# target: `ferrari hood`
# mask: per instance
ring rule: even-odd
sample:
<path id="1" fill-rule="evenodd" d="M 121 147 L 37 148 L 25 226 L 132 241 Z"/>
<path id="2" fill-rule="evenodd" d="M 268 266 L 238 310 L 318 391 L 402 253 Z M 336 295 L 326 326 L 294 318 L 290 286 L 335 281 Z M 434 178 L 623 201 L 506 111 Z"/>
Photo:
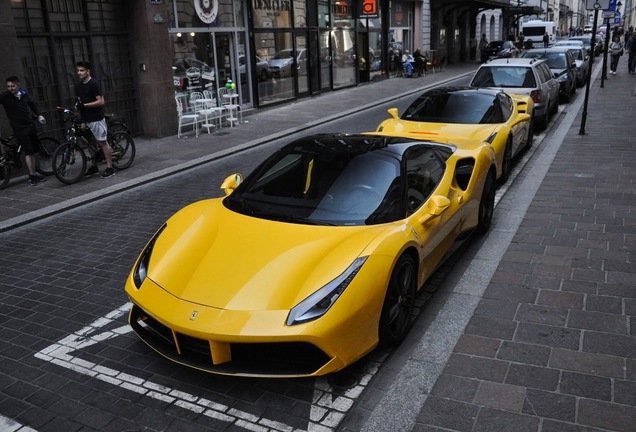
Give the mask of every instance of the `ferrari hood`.
<path id="1" fill-rule="evenodd" d="M 221 198 L 199 202 L 184 208 L 167 221 L 167 225 L 156 241 L 149 264 L 148 277 L 176 298 L 221 309 L 240 310 L 272 310 L 289 309 L 344 271 L 386 227 L 381 225 L 344 227 L 318 226 L 278 222 L 250 217 L 233 212 L 224 207 Z"/>
<path id="2" fill-rule="evenodd" d="M 441 138 L 470 138 L 484 141 L 497 129 L 498 125 L 494 124 L 462 124 L 440 123 L 421 122 L 398 119 L 388 119 L 381 123 L 378 129 L 379 132 L 415 138 L 435 140 Z"/>

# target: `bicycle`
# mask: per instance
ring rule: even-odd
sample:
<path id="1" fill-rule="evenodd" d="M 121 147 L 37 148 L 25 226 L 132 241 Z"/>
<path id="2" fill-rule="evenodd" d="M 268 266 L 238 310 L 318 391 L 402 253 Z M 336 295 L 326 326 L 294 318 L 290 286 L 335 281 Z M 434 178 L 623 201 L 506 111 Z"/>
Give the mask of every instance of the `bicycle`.
<path id="1" fill-rule="evenodd" d="M 52 166 L 53 172 L 59 181 L 65 184 L 74 184 L 84 177 L 87 165 L 87 160 L 100 162 L 105 160 L 101 147 L 93 138 L 90 128 L 80 120 L 73 110 L 62 107 L 56 108 L 64 113 L 66 128 L 66 142 L 62 143 L 54 153 Z M 127 168 L 132 164 L 136 153 L 134 139 L 127 133 L 118 131 L 113 133 L 108 131 L 107 141 L 112 150 L 112 159 L 113 167 L 120 170 Z"/>
<path id="2" fill-rule="evenodd" d="M 22 168 L 21 154 L 22 150 L 22 146 L 13 135 L 5 139 L 0 137 L 0 190 L 4 189 L 8 184 L 10 180 L 12 170 Z M 39 137 L 38 152 L 38 158 L 36 167 L 36 171 L 43 175 L 49 175 L 53 174 L 53 169 L 52 162 L 54 153 L 61 145 L 60 141 L 51 137 Z"/>

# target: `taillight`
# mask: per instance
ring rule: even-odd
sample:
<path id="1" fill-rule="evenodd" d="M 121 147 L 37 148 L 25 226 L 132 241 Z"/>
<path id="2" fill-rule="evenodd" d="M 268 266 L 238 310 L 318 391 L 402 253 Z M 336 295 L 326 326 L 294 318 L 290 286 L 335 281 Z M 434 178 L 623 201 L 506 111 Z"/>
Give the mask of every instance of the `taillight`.
<path id="1" fill-rule="evenodd" d="M 533 90 L 532 92 L 531 90 L 530 96 L 532 99 L 534 103 L 540 103 L 541 101 L 541 91 L 539 90 Z"/>

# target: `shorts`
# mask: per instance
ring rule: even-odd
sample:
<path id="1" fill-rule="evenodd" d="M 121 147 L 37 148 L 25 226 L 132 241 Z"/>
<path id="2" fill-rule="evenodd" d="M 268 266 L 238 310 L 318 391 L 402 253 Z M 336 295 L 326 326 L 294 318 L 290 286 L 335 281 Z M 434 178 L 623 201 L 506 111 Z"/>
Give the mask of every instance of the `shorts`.
<path id="1" fill-rule="evenodd" d="M 14 135 L 17 140 L 20 144 L 25 155 L 31 155 L 35 154 L 39 152 L 39 139 L 35 127 L 31 126 L 23 129 L 14 129 Z"/>
<path id="2" fill-rule="evenodd" d="M 98 121 L 92 122 L 87 122 L 86 124 L 90 129 L 93 135 L 97 141 L 107 141 L 107 126 L 106 121 L 107 120 L 103 119 Z"/>

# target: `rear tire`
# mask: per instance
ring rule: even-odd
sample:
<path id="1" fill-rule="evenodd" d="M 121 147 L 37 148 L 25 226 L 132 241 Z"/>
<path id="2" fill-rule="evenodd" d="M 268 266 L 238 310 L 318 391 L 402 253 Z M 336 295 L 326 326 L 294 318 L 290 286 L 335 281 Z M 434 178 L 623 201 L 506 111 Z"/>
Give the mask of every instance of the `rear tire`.
<path id="1" fill-rule="evenodd" d="M 108 141 L 111 147 L 113 167 L 117 169 L 124 169 L 129 167 L 134 160 L 136 152 L 134 141 L 127 133 L 118 132 L 109 136 Z"/>
<path id="2" fill-rule="evenodd" d="M 530 122 L 527 139 L 526 140 L 525 149 L 528 149 L 532 147 L 532 145 L 534 137 L 534 121 L 531 120 Z"/>
<path id="3" fill-rule="evenodd" d="M 77 143 L 67 142 L 60 145 L 53 155 L 53 164 L 52 164 L 55 176 L 61 182 L 68 185 L 78 182 L 83 176 L 85 172 L 87 162 L 85 153 Z"/>
<path id="4" fill-rule="evenodd" d="M 398 261 L 391 275 L 385 297 L 379 324 L 379 335 L 380 343 L 384 346 L 392 346 L 397 344 L 403 340 L 408 332 L 414 307 L 417 288 L 417 267 L 413 258 L 408 255 L 402 255 Z"/>
<path id="5" fill-rule="evenodd" d="M 477 231 L 478 233 L 482 234 L 488 231 L 491 225 L 494 209 L 496 186 L 495 177 L 491 170 L 487 175 L 482 193 L 481 199 L 479 205 L 479 209 Z"/>
<path id="6" fill-rule="evenodd" d="M 129 133 L 129 130 L 125 121 L 119 120 L 113 120 L 109 122 L 108 121 L 107 128 L 109 134 L 113 134 L 121 132 L 125 133 Z"/>
<path id="7" fill-rule="evenodd" d="M 41 148 L 39 154 L 38 163 L 36 168 L 37 172 L 43 175 L 52 175 L 54 171 L 52 162 L 54 153 L 61 144 L 57 139 L 50 137 L 41 137 L 39 139 L 41 143 Z"/>
<path id="8" fill-rule="evenodd" d="M 510 138 L 506 141 L 506 146 L 504 152 L 502 163 L 502 168 L 500 178 L 500 183 L 504 183 L 508 180 L 510 173 L 512 169 L 512 144 Z"/>

